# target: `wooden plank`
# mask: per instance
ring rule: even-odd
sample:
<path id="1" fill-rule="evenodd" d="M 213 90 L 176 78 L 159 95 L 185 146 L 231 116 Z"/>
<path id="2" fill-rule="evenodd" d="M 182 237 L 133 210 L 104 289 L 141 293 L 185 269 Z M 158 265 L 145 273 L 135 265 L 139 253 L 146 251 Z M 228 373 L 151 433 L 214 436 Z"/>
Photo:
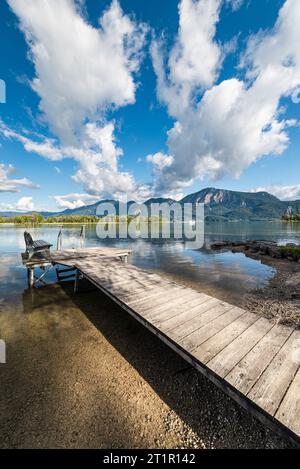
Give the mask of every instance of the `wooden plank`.
<path id="1" fill-rule="evenodd" d="M 120 269 L 115 273 L 106 273 L 107 278 L 113 281 L 120 281 L 117 279 L 126 279 L 127 281 L 131 280 L 132 281 L 137 281 L 142 283 L 146 285 L 147 283 L 152 284 L 160 285 L 163 284 L 168 284 L 168 282 L 164 282 L 161 278 L 159 282 L 156 278 L 151 276 L 137 275 L 132 275 L 132 273 L 127 271 L 123 271 Z"/>
<path id="2" fill-rule="evenodd" d="M 174 297 L 174 291 L 173 287 L 166 287 L 168 288 L 158 286 L 151 290 L 149 294 L 147 294 L 142 297 L 136 298 L 134 292 L 131 292 L 131 296 L 126 298 L 126 304 L 131 308 L 137 311 L 140 310 L 145 310 L 153 305 L 153 309 L 157 305 L 163 305 L 175 298 Z"/>
<path id="3" fill-rule="evenodd" d="M 290 385 L 293 380 L 299 366 L 292 358 L 294 344 L 295 340 L 300 340 L 300 331 L 294 331 L 262 375 L 248 394 L 247 397 L 253 401 L 267 412 L 273 416 L 276 412 Z"/>
<path id="4" fill-rule="evenodd" d="M 102 276 L 97 275 L 97 278 L 100 284 L 101 281 L 101 285 L 105 287 L 115 285 L 115 286 L 120 285 L 123 283 L 131 281 L 131 282 L 135 282 L 135 280 L 130 280 L 126 277 L 121 275 L 112 275 L 107 273 Z M 90 275 L 92 275 L 96 278 L 95 274 L 91 272 Z"/>
<path id="5" fill-rule="evenodd" d="M 146 298 L 146 295 L 150 294 L 153 290 L 158 288 L 170 286 L 168 284 L 152 282 L 145 282 L 145 284 L 141 284 L 141 285 L 135 292 L 135 297 L 138 301 L 138 299 Z M 126 293 L 122 292 L 122 301 L 126 301 L 132 298 L 132 294 L 130 292 L 125 294 Z"/>
<path id="6" fill-rule="evenodd" d="M 292 332 L 292 330 L 286 327 L 279 325 L 275 325 L 256 345 L 235 367 L 226 377 L 226 380 L 241 392 L 247 394 L 272 360 L 281 348 Z"/>
<path id="7" fill-rule="evenodd" d="M 196 337 L 198 332 L 206 323 L 210 323 L 217 318 L 223 314 L 234 307 L 215 298 L 212 299 L 199 306 L 197 316 L 193 316 L 189 321 L 185 321 L 180 325 L 174 325 L 168 332 L 171 334 L 176 334 L 177 339 L 180 340 L 187 338 L 187 341 L 192 340 Z"/>
<path id="8" fill-rule="evenodd" d="M 101 257 L 99 260 L 100 270 L 104 265 L 107 270 L 114 271 L 116 270 L 129 273 L 132 275 L 150 277 L 159 281 L 163 281 L 163 278 L 157 274 L 134 266 L 131 264 L 126 264 L 120 260 L 109 258 L 105 258 Z M 175 282 L 168 280 L 168 283 L 179 286 Z"/>
<path id="9" fill-rule="evenodd" d="M 300 367 L 298 370 L 278 410 L 276 414 L 276 418 L 282 423 L 289 428 L 294 432 L 299 435 L 300 435 L 300 378 Z"/>
<path id="10" fill-rule="evenodd" d="M 143 311 L 143 316 L 148 320 L 152 321 L 163 316 L 164 314 L 168 317 L 172 315 L 175 315 L 185 308 L 186 303 L 188 303 L 197 298 L 197 293 L 195 296 L 195 292 L 191 292 L 188 288 L 186 291 L 181 293 L 174 296 L 168 302 L 155 305 L 153 308 L 150 307 Z"/>
<path id="11" fill-rule="evenodd" d="M 243 310 L 239 308 L 231 306 L 229 310 L 225 305 L 221 304 L 213 307 L 205 313 L 205 316 L 201 315 L 199 319 L 203 325 L 188 335 L 185 334 L 184 330 L 179 331 L 175 329 L 169 332 L 168 335 L 179 342 L 180 345 L 188 351 L 191 352 L 208 339 L 224 328 L 243 314 Z"/>
<path id="12" fill-rule="evenodd" d="M 160 311 L 164 308 L 172 304 L 181 302 L 185 300 L 191 293 L 188 289 L 183 288 L 185 287 L 177 288 L 172 287 L 174 286 L 170 286 L 166 288 L 161 288 L 160 293 L 158 297 L 154 299 L 150 298 L 135 304 L 133 296 L 131 301 L 127 299 L 127 304 L 131 307 L 132 305 L 137 312 L 141 313 L 145 317 L 147 317 L 147 312 L 149 312 L 149 315 L 155 314 Z"/>
<path id="13" fill-rule="evenodd" d="M 172 308 L 166 311 L 162 311 L 158 316 L 152 319 L 152 323 L 161 328 L 162 330 L 167 331 L 182 324 L 186 321 L 186 322 L 193 317 L 197 316 L 199 313 L 199 306 L 214 299 L 205 294 L 199 294 L 194 298 L 188 301 L 183 304 L 178 308 Z"/>
<path id="14" fill-rule="evenodd" d="M 164 332 L 168 332 L 176 329 L 180 333 L 180 327 L 186 336 L 188 333 L 188 329 L 191 324 L 195 324 L 196 318 L 200 317 L 201 314 L 205 313 L 218 305 L 220 301 L 215 298 L 205 296 L 198 302 L 196 297 L 197 304 L 186 311 L 180 312 L 179 310 L 179 314 L 173 315 L 171 317 L 163 315 L 160 315 L 157 319 L 159 322 L 159 326 Z M 208 314 L 208 320 L 212 320 L 211 313 Z M 155 320 L 153 323 L 156 324 Z M 194 326 L 192 329 L 194 330 Z"/>
<path id="15" fill-rule="evenodd" d="M 126 284 L 131 284 L 134 286 L 138 286 L 142 287 L 146 290 L 147 289 L 156 288 L 165 284 L 158 284 L 160 283 L 150 281 L 146 279 L 141 278 L 139 279 L 130 279 L 126 276 L 127 277 L 117 277 L 109 278 L 105 281 L 101 281 L 102 286 L 106 288 L 116 288 L 114 289 L 120 288 L 120 291 L 122 291 L 122 287 Z"/>
<path id="16" fill-rule="evenodd" d="M 118 296 L 124 303 L 127 303 L 127 299 L 134 297 L 132 296 L 137 296 L 142 293 L 144 295 L 149 291 L 156 291 L 159 287 L 155 286 L 150 290 L 150 288 L 145 289 L 145 287 L 140 285 L 139 283 L 127 282 L 126 283 L 116 286 L 113 285 L 109 286 L 105 286 L 105 290 L 108 291 L 113 294 Z"/>
<path id="17" fill-rule="evenodd" d="M 93 275 L 95 279 L 102 283 L 106 283 L 119 282 L 125 280 L 139 281 L 146 278 L 140 275 L 141 276 L 134 275 L 129 271 L 125 271 L 117 267 L 116 266 L 114 270 L 110 271 L 104 266 L 101 270 L 99 266 L 95 266 L 88 264 L 86 265 L 78 262 L 77 266 L 82 272 L 87 272 L 89 276 Z M 152 282 L 152 278 L 148 278 L 148 282 Z"/>
<path id="18" fill-rule="evenodd" d="M 213 359 L 208 362 L 207 366 L 220 376 L 225 377 L 234 367 L 258 342 L 274 325 L 268 320 L 264 318 L 260 318 L 251 326 L 217 355 Z"/>
<path id="19" fill-rule="evenodd" d="M 135 305 L 133 309 L 136 311 L 140 310 L 143 311 L 143 308 L 151 308 L 151 304 L 156 305 L 164 305 L 171 301 L 174 297 L 174 288 L 162 288 L 164 289 L 156 288 L 155 291 L 155 295 L 153 298 L 149 298 L 142 302 Z M 131 308 L 130 299 L 131 297 L 134 302 L 134 292 L 132 290 L 125 292 L 130 294 L 129 299 L 123 300 L 126 306 Z M 123 302 L 122 294 L 119 292 L 113 293 Z"/>
<path id="20" fill-rule="evenodd" d="M 118 280 L 119 278 L 124 279 L 136 281 L 140 281 L 159 284 L 164 281 L 161 279 L 157 279 L 156 276 L 150 275 L 146 276 L 144 273 L 139 275 L 135 272 L 131 272 L 130 270 L 126 269 L 122 269 L 117 266 L 111 271 L 109 269 L 103 268 L 106 270 L 99 272 L 99 267 L 88 270 L 96 273 L 100 277 L 104 279 L 107 278 L 113 280 Z M 82 267 L 79 268 L 83 269 Z"/>
<path id="21" fill-rule="evenodd" d="M 160 282 L 162 281 L 162 277 L 158 276 L 158 275 L 151 272 L 139 271 L 132 266 L 128 264 L 124 264 L 123 262 L 119 261 L 109 261 L 101 259 L 100 262 L 101 265 L 97 264 L 94 266 L 100 271 L 104 273 L 109 273 L 114 275 L 129 276 L 133 278 L 146 278 L 156 280 Z M 94 263 L 88 260 L 78 262 L 78 268 L 84 267 L 87 265 L 94 265 Z"/>
<path id="22" fill-rule="evenodd" d="M 130 280 L 127 278 L 117 277 L 113 277 L 115 278 L 109 278 L 104 281 L 101 281 L 101 285 L 105 288 L 110 289 L 120 289 L 121 292 L 123 287 L 127 285 L 138 286 L 145 288 L 145 285 L 144 285 L 140 282 L 136 280 Z M 100 279 L 98 277 L 99 281 L 100 283 Z"/>
<path id="23" fill-rule="evenodd" d="M 121 299 L 125 302 L 132 297 L 134 293 L 135 298 L 144 298 L 149 293 L 160 287 L 155 284 L 150 284 L 144 285 L 139 282 L 134 282 L 128 281 L 117 285 L 114 284 L 110 285 L 103 285 L 106 289 L 113 293 L 115 293 L 119 295 Z"/>
<path id="24" fill-rule="evenodd" d="M 114 273 L 114 269 L 112 274 L 106 272 L 100 271 L 99 266 L 92 266 L 89 264 L 85 264 L 79 263 L 78 266 L 83 271 L 88 271 L 87 277 L 92 278 L 95 282 L 99 283 L 111 291 L 116 293 L 118 292 L 118 288 L 124 281 L 124 287 L 126 282 L 128 286 L 127 289 L 120 288 L 120 294 L 122 294 L 122 298 L 130 299 L 130 293 L 137 289 L 140 285 L 144 284 L 144 288 L 149 290 L 156 285 L 168 287 L 174 286 L 176 289 L 180 287 L 172 282 L 165 281 L 155 274 L 149 274 L 145 272 L 139 272 L 135 270 L 133 274 L 130 265 L 128 269 L 119 268 L 117 264 L 117 273 Z M 130 280 L 131 284 L 132 288 L 129 288 Z M 125 267 L 128 267 L 122 263 Z M 125 281 L 125 277 L 127 281 Z"/>
<path id="25" fill-rule="evenodd" d="M 129 282 L 143 284 L 147 287 L 147 284 L 154 285 L 168 285 L 168 283 L 161 280 L 161 278 L 159 282 L 156 280 L 156 276 L 152 276 L 138 275 L 136 273 L 132 274 L 132 272 L 127 270 L 123 270 L 118 268 L 110 272 L 106 269 L 100 271 L 99 266 L 95 267 L 89 267 L 91 266 L 84 267 L 79 262 L 78 267 L 82 271 L 87 271 L 89 277 L 93 276 L 93 278 L 104 286 L 116 286 L 124 282 Z"/>
<path id="26" fill-rule="evenodd" d="M 225 328 L 203 343 L 198 348 L 193 351 L 194 356 L 204 363 L 208 362 L 236 338 L 244 332 L 250 326 L 255 322 L 256 322 L 258 318 L 256 314 L 246 312 L 243 314 Z"/>
<path id="27" fill-rule="evenodd" d="M 173 295 L 182 292 L 184 296 L 186 293 L 184 287 L 180 289 L 174 289 L 174 287 L 167 284 L 165 285 L 158 285 L 151 289 L 147 291 L 144 290 L 144 294 L 138 295 L 140 296 L 135 295 L 131 295 L 131 297 L 126 299 L 126 303 L 132 308 L 139 306 L 144 307 L 144 305 L 153 304 L 154 307 L 156 303 L 154 302 L 149 303 L 149 300 L 155 300 L 158 296 L 158 303 L 161 304 L 163 303 L 162 298 L 164 296 L 164 292 L 172 294 L 171 298 L 174 299 Z M 146 311 L 146 305 L 145 308 Z"/>
<path id="28" fill-rule="evenodd" d="M 202 304 L 205 299 L 203 299 L 197 295 L 194 296 L 190 295 L 189 296 L 181 299 L 176 302 L 170 302 L 164 309 L 160 308 L 151 312 L 145 316 L 149 321 L 164 330 L 160 324 L 162 320 L 166 319 L 171 320 L 171 319 L 176 320 L 177 316 L 178 316 L 183 312 L 190 312 L 192 307 Z"/>
<path id="29" fill-rule="evenodd" d="M 94 282 L 106 290 L 110 292 L 119 296 L 122 301 L 127 301 L 128 298 L 132 298 L 136 296 L 141 293 L 143 299 L 145 296 L 145 292 L 157 290 L 159 287 L 154 284 L 148 284 L 147 288 L 138 281 L 127 281 L 123 280 L 119 282 L 102 282 L 100 278 L 94 274 L 88 274 L 90 275 L 85 274 L 86 278 Z"/>
<path id="30" fill-rule="evenodd" d="M 55 250 L 51 252 L 51 256 L 55 259 L 59 259 L 65 257 L 71 258 L 71 257 L 75 258 L 88 257 L 94 257 L 98 255 L 109 256 L 118 256 L 124 254 L 131 254 L 132 250 L 125 248 L 100 247 L 99 247 L 88 247 L 90 248 L 75 249 L 71 249 Z"/>
<path id="31" fill-rule="evenodd" d="M 103 247 L 102 248 L 96 247 L 97 248 L 75 249 L 70 249 L 59 251 L 51 251 L 51 258 L 52 262 L 64 264 L 67 263 L 66 265 L 74 265 L 75 261 L 77 260 L 89 258 L 100 258 L 104 259 L 108 257 L 114 258 L 118 258 L 122 256 L 126 256 L 132 253 L 130 249 L 109 248 Z"/>

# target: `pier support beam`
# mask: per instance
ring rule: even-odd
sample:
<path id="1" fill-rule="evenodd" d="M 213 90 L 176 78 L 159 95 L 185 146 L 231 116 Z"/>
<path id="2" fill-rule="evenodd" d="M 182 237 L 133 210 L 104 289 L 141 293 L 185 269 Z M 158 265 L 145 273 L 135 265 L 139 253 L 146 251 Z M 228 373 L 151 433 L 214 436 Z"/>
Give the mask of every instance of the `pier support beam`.
<path id="1" fill-rule="evenodd" d="M 38 264 L 28 266 L 27 269 L 28 287 L 31 288 L 39 282 L 40 282 L 45 285 L 46 283 L 44 279 L 47 274 L 52 270 L 53 266 L 49 261 L 45 261 L 47 262 L 42 262 Z M 35 267 L 43 270 L 43 272 L 39 277 L 35 275 Z"/>
<path id="2" fill-rule="evenodd" d="M 32 267 L 28 267 L 30 268 L 27 268 L 28 286 L 30 288 L 32 288 L 34 284 L 34 268 Z"/>
<path id="3" fill-rule="evenodd" d="M 75 294 L 78 290 L 79 276 L 79 272 L 77 268 L 75 275 L 74 288 L 74 292 Z"/>

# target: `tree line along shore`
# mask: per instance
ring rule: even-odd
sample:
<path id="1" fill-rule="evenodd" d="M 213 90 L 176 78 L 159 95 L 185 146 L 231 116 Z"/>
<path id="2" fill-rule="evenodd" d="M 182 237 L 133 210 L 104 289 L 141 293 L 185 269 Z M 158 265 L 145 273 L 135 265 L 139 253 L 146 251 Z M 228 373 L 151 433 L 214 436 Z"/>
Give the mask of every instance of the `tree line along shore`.
<path id="1" fill-rule="evenodd" d="M 99 223 L 100 217 L 93 215 L 66 215 L 48 216 L 46 217 L 41 214 L 37 212 L 34 212 L 30 214 L 22 214 L 16 215 L 12 217 L 6 216 L 0 216 L 0 224 L 60 224 L 64 223 L 75 224 L 94 224 Z M 120 218 L 117 214 L 116 216 L 108 216 L 104 217 L 105 221 L 116 222 L 125 221 L 129 222 L 136 217 L 131 215 L 126 216 L 124 221 L 124 216 Z M 300 222 L 300 213 L 292 215 L 285 215 L 282 217 L 282 221 L 293 222 Z M 139 217 L 141 221 L 160 221 L 158 222 L 166 221 L 161 217 L 149 217 L 144 220 L 143 217 Z"/>
<path id="2" fill-rule="evenodd" d="M 22 214 L 11 217 L 6 217 L 4 216 L 0 217 L 0 224 L 34 225 L 39 224 L 63 224 L 61 223 L 70 224 L 95 224 L 99 222 L 102 218 L 92 215 L 69 215 L 55 216 L 45 217 L 38 213 L 33 213 L 29 215 L 27 214 L 22 215 Z M 111 216 L 103 217 L 102 220 L 107 223 L 108 222 L 113 222 L 118 223 L 121 221 L 125 221 L 129 222 L 137 217 L 128 215 L 124 217 L 115 216 Z M 146 219 L 140 216 L 140 221 L 150 222 L 153 221 L 157 222 L 161 222 L 164 220 L 160 217 L 149 217 Z"/>
<path id="3" fill-rule="evenodd" d="M 29 215 L 22 215 L 22 214 L 11 217 L 3 217 L 5 216 L 0 217 L 0 223 L 19 224 L 37 224 L 54 223 L 52 224 L 59 223 L 97 223 L 99 220 L 99 218 L 95 216 L 91 216 L 71 215 L 61 216 L 45 217 L 38 213 L 33 213 Z"/>
<path id="4" fill-rule="evenodd" d="M 300 222 L 300 213 L 292 215 L 285 215 L 281 218 L 285 221 L 291 221 Z"/>

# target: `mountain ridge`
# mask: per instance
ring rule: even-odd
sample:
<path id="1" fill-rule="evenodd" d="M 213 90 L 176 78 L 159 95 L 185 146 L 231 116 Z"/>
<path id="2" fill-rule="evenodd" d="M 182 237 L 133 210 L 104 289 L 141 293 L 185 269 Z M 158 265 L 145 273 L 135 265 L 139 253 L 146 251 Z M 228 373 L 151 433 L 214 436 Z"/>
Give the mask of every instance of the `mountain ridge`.
<path id="1" fill-rule="evenodd" d="M 179 201 L 176 201 L 170 198 L 151 198 L 145 201 L 145 205 L 149 206 L 153 203 L 161 203 L 165 202 L 169 204 L 177 202 L 181 204 L 188 203 L 205 203 L 205 216 L 207 221 L 218 221 L 269 220 L 280 219 L 285 215 L 293 215 L 300 212 L 300 200 L 290 201 L 282 201 L 275 196 L 266 192 L 249 192 L 235 191 L 208 187 L 187 195 Z M 93 204 L 87 205 L 72 209 L 68 209 L 58 212 L 38 212 L 46 218 L 51 217 L 79 215 L 83 216 L 86 215 L 95 216 L 98 204 L 102 202 L 112 202 L 117 209 L 118 201 L 111 199 L 103 199 Z M 7 216 L 11 217 L 19 215 L 30 215 L 33 211 L 23 212 L 6 211 L 8 212 L 0 212 L 0 216 Z M 128 201 L 128 206 L 134 203 L 134 201 Z"/>

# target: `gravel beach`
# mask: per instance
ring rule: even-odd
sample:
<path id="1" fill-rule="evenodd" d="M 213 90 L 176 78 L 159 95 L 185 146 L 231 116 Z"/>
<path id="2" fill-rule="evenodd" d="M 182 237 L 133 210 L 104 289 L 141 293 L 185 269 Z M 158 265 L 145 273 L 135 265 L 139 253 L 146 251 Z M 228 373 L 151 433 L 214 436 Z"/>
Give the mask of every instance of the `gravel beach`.
<path id="1" fill-rule="evenodd" d="M 22 303 L 13 302 L 0 305 L 0 331 L 7 344 L 7 363 L 0 366 L 1 383 L 0 404 L 0 448 L 288 448 L 289 443 L 264 427 L 205 378 L 186 364 L 180 357 L 100 293 L 92 290 L 90 284 L 82 283 L 80 293 L 74 296 L 72 292 L 72 285 L 52 285 L 37 290 L 24 292 Z"/>
<path id="2" fill-rule="evenodd" d="M 276 273 L 267 285 L 262 288 L 252 290 L 248 294 L 244 295 L 243 302 L 243 307 L 257 314 L 267 317 L 277 323 L 288 325 L 300 329 L 300 264 L 288 261 L 288 260 L 269 259 L 264 261 L 276 269 Z"/>

